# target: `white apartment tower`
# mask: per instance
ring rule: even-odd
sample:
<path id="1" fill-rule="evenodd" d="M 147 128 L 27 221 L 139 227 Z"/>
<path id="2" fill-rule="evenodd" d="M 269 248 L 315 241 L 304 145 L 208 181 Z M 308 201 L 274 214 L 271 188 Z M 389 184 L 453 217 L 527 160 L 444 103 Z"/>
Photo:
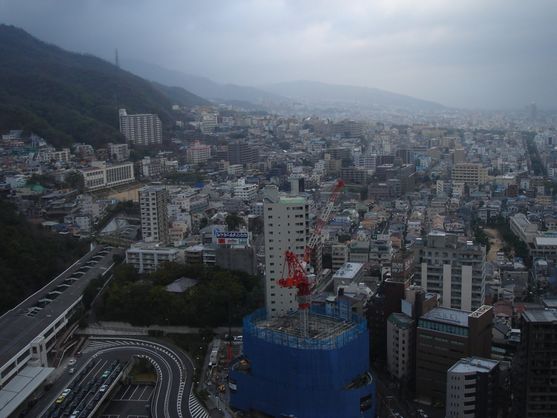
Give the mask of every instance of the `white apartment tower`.
<path id="1" fill-rule="evenodd" d="M 419 261 L 415 277 L 416 283 L 422 286 L 425 291 L 439 294 L 441 298 L 441 306 L 468 311 L 474 310 L 483 305 L 485 294 L 485 276 L 486 248 L 471 241 L 460 241 L 457 235 L 438 231 L 433 231 L 428 234 L 426 242 L 419 246 Z"/>
<path id="2" fill-rule="evenodd" d="M 126 109 L 120 109 L 119 111 L 120 131 L 126 138 L 129 143 L 141 146 L 147 146 L 155 144 L 162 144 L 162 124 L 157 114 L 138 114 L 128 115 Z"/>
<path id="3" fill-rule="evenodd" d="M 278 281 L 282 278 L 285 253 L 288 249 L 302 258 L 309 233 L 309 206 L 304 197 L 285 197 L 280 195 L 277 186 L 267 186 L 264 190 L 264 222 L 265 244 L 265 296 L 267 313 L 268 317 L 275 317 L 297 309 L 298 305 L 296 298 L 297 290 L 279 287 Z"/>
<path id="4" fill-rule="evenodd" d="M 165 244 L 169 243 L 169 234 L 168 230 L 169 226 L 167 208 L 169 198 L 167 190 L 163 187 L 150 185 L 140 189 L 139 193 L 139 197 L 141 216 L 141 225 L 143 240 L 150 242 L 155 242 Z"/>

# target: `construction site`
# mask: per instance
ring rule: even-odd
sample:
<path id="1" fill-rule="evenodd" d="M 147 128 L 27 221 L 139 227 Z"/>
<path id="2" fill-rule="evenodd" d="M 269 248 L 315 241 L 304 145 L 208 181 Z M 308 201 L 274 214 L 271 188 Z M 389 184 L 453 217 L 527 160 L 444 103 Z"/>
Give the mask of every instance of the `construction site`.
<path id="1" fill-rule="evenodd" d="M 280 316 L 261 308 L 243 319 L 243 355 L 231 363 L 229 376 L 230 406 L 244 413 L 257 416 L 309 418 L 374 418 L 376 410 L 375 385 L 370 371 L 369 356 L 369 341 L 366 320 L 352 313 L 349 301 L 343 297 L 330 296 L 324 304 L 312 304 L 312 294 L 316 284 L 312 276 L 311 256 L 320 240 L 321 231 L 330 219 L 336 201 L 345 183 L 340 179 L 333 188 L 328 201 L 320 217 L 316 219 L 313 232 L 307 240 L 305 247 L 296 246 L 297 254 L 289 241 L 277 240 L 277 245 L 282 242 L 283 260 L 283 277 L 278 280 L 279 287 L 296 290 L 297 310 L 292 309 Z M 275 196 L 271 201 L 278 201 Z"/>
<path id="2" fill-rule="evenodd" d="M 307 333 L 305 337 L 301 325 L 301 315 L 297 312 L 268 320 L 263 309 L 244 318 L 243 355 L 232 364 L 229 380 L 231 407 L 248 412 L 255 412 L 275 417 L 295 417 L 299 418 L 326 417 L 365 417 L 370 418 L 375 416 L 375 386 L 369 370 L 369 339 L 365 320 L 358 317 L 343 318 L 339 316 L 339 309 L 328 309 L 321 307 L 313 308 L 308 312 Z"/>

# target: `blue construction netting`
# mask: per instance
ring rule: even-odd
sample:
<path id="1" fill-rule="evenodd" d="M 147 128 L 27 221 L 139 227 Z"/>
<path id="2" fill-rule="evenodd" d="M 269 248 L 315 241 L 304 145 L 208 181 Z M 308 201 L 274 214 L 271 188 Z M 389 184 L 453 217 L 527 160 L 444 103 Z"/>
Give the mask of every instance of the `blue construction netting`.
<path id="1" fill-rule="evenodd" d="M 330 336 L 325 333 L 325 338 L 302 338 L 278 331 L 258 327 L 256 323 L 267 324 L 265 311 L 257 311 L 245 318 L 244 324 L 243 349 L 246 366 L 243 370 L 232 368 L 230 378 L 235 389 L 231 391 L 231 406 L 245 411 L 256 410 L 275 417 L 292 415 L 298 418 L 371 418 L 375 416 L 376 407 L 375 384 L 370 380 L 362 382 L 361 378 L 369 373 L 369 336 L 363 319 L 357 317 L 345 322 L 347 326 L 345 330 Z M 318 310 L 312 313 L 319 316 Z"/>

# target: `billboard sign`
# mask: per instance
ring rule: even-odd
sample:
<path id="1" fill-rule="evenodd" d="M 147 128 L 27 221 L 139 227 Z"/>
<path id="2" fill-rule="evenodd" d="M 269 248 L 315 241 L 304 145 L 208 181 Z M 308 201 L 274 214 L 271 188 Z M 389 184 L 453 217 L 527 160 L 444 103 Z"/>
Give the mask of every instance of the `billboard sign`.
<path id="1" fill-rule="evenodd" d="M 215 233 L 217 242 L 220 245 L 247 245 L 249 241 L 249 233 L 244 231 L 240 232 L 236 231 L 230 231 L 228 232 L 225 231 L 221 232 Z"/>

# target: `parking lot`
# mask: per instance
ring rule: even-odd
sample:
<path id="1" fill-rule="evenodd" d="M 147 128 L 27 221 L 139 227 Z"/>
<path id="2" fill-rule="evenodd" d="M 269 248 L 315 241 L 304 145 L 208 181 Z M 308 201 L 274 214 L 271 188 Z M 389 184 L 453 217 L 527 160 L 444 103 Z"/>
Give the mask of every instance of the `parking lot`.
<path id="1" fill-rule="evenodd" d="M 115 394 L 112 401 L 142 401 L 144 402 L 149 400 L 153 389 L 153 385 L 127 385 L 121 387 Z"/>
<path id="2" fill-rule="evenodd" d="M 150 401 L 154 386 L 145 384 L 129 385 L 123 385 L 116 390 L 109 404 L 101 416 L 101 418 L 147 418 L 149 415 L 148 411 L 150 406 Z"/>
<path id="3" fill-rule="evenodd" d="M 146 415 L 122 415 L 124 416 L 116 415 L 102 415 L 101 418 L 148 418 L 148 416 Z"/>

